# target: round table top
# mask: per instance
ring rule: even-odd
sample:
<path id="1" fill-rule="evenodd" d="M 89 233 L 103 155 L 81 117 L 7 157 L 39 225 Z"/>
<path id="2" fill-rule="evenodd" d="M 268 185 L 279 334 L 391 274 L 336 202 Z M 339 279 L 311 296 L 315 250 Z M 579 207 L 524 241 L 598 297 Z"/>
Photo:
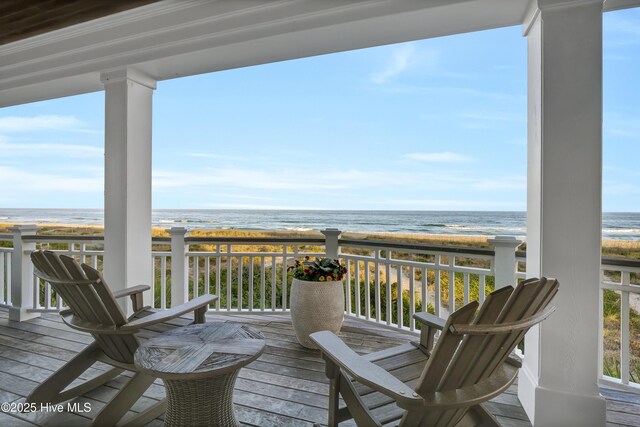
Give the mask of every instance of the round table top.
<path id="1" fill-rule="evenodd" d="M 265 339 L 262 333 L 243 324 L 222 322 L 212 322 L 181 327 L 162 333 L 142 343 L 135 353 L 134 360 L 135 365 L 142 371 L 159 378 L 165 379 L 186 380 L 212 377 L 230 373 L 253 361 L 264 351 Z"/>

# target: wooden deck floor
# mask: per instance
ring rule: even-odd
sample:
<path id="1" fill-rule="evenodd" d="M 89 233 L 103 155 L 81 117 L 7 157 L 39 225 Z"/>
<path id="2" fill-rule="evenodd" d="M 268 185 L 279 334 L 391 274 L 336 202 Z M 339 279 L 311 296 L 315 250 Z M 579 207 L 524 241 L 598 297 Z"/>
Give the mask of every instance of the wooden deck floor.
<path id="1" fill-rule="evenodd" d="M 215 315 L 208 316 L 208 320 L 234 321 L 250 324 L 263 332 L 267 339 L 267 348 L 260 358 L 240 371 L 234 395 L 237 417 L 242 424 L 254 426 L 311 426 L 315 423 L 326 424 L 328 383 L 324 373 L 324 365 L 317 351 L 307 350 L 298 345 L 288 315 Z M 92 340 L 90 336 L 72 331 L 61 322 L 58 315 L 45 314 L 40 318 L 21 323 L 8 321 L 6 310 L 0 310 L 0 402 L 22 402 L 30 391 Z M 73 426 L 87 426 L 100 408 L 111 398 L 126 379 L 120 377 L 76 400 L 80 409 L 85 402 L 91 404 L 91 412 L 64 412 L 12 413 L 0 412 L 0 426 L 62 425 Z M 346 343 L 359 353 L 367 353 L 407 342 L 411 338 L 399 332 L 380 328 L 372 324 L 348 318 L 344 324 L 341 334 Z M 607 398 L 609 426 L 640 426 L 640 396 L 603 388 L 602 393 Z M 488 403 L 489 408 L 504 426 L 531 426 L 518 400 L 514 386 L 505 393 Z M 164 396 L 164 388 L 158 380 L 134 406 L 130 415 L 145 409 Z M 148 425 L 162 426 L 162 417 Z"/>

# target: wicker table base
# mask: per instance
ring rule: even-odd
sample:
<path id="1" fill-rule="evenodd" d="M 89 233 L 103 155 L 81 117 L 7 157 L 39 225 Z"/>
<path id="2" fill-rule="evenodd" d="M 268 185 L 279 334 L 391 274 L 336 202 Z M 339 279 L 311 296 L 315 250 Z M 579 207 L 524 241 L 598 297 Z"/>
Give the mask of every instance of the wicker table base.
<path id="1" fill-rule="evenodd" d="M 206 426 L 237 427 L 241 426 L 236 419 L 233 407 L 233 391 L 236 378 L 239 370 L 230 374 L 217 377 L 191 381 L 163 380 L 167 393 L 168 404 L 164 425 L 169 427 L 186 426 Z"/>
<path id="2" fill-rule="evenodd" d="M 142 371 L 162 379 L 165 385 L 167 394 L 167 412 L 165 418 L 165 426 L 210 426 L 233 427 L 240 426 L 235 416 L 233 405 L 233 391 L 236 378 L 240 369 L 258 357 L 264 351 L 265 339 L 261 333 L 241 324 L 216 322 L 179 328 L 163 333 L 141 344 L 135 355 L 135 364 Z"/>

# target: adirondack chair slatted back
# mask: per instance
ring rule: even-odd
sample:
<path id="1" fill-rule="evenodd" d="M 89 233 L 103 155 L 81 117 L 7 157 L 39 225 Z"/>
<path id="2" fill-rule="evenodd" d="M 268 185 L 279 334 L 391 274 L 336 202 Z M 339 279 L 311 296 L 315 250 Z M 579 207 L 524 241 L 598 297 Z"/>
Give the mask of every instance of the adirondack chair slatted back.
<path id="1" fill-rule="evenodd" d="M 498 369 L 521 340 L 528 329 L 514 329 L 482 335 L 456 334 L 451 331 L 452 326 L 469 324 L 474 325 L 497 325 L 524 320 L 542 312 L 557 293 L 559 283 L 555 280 L 542 278 L 523 281 L 516 288 L 506 287 L 489 294 L 476 316 L 477 303 L 468 304 L 451 314 L 416 386 L 417 393 L 424 395 L 429 393 L 449 391 L 472 385 L 488 377 Z M 420 425 L 454 426 L 465 414 L 467 408 L 428 412 L 420 421 Z"/>
<path id="2" fill-rule="evenodd" d="M 50 251 L 36 251 L 31 254 L 36 276 L 49 283 L 73 313 L 74 319 L 84 322 L 84 326 L 88 327 L 92 326 L 103 331 L 110 328 L 116 329 L 127 323 L 126 317 L 99 272 L 85 264 L 81 265 L 71 257 L 63 255 Z M 91 334 L 107 356 L 119 362 L 128 363 L 133 363 L 133 356 L 139 344 L 134 334 L 113 334 L 100 332 Z"/>

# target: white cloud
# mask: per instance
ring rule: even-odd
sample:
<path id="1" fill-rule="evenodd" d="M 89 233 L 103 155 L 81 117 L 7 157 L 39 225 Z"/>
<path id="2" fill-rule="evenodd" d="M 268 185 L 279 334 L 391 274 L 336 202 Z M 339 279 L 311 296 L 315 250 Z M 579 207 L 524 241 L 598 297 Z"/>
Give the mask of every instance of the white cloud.
<path id="1" fill-rule="evenodd" d="M 391 60 L 384 70 L 371 74 L 371 82 L 378 84 L 384 84 L 391 78 L 400 74 L 410 67 L 414 62 L 416 58 L 415 48 L 412 44 L 408 44 L 396 48 L 393 52 Z"/>
<path id="2" fill-rule="evenodd" d="M 273 197 L 257 196 L 243 194 L 235 193 L 211 193 L 207 195 L 211 197 L 224 198 L 238 199 L 259 200 L 273 200 Z"/>
<path id="3" fill-rule="evenodd" d="M 323 208 L 316 207 L 302 206 L 280 205 L 247 204 L 219 203 L 207 203 L 203 205 L 204 208 L 215 209 L 255 209 L 278 210 L 320 210 Z"/>
<path id="4" fill-rule="evenodd" d="M 76 131 L 82 130 L 83 124 L 80 120 L 73 116 L 44 115 L 30 117 L 10 116 L 0 117 L 0 132 L 25 132 L 47 130 L 53 130 Z"/>
<path id="5" fill-rule="evenodd" d="M 437 210 L 448 210 L 452 209 L 461 210 L 501 210 L 506 209 L 521 210 L 525 205 L 525 201 L 507 201 L 485 200 L 467 200 L 445 199 L 394 199 L 384 201 L 384 204 L 390 208 L 397 207 L 409 207 L 414 209 Z M 370 204 L 380 204 L 380 201 L 371 201 Z"/>
<path id="6" fill-rule="evenodd" d="M 202 152 L 188 152 L 183 154 L 185 156 L 190 157 L 210 159 L 229 160 L 235 160 L 233 161 L 241 160 L 245 160 L 247 157 L 235 156 L 221 154 Z"/>
<path id="7" fill-rule="evenodd" d="M 0 166 L 0 174 L 6 181 L 11 183 L 6 190 L 16 193 L 21 193 L 26 191 L 36 193 L 41 192 L 45 192 L 49 194 L 59 192 L 70 193 L 86 193 L 103 192 L 104 186 L 103 178 L 101 175 L 85 176 L 81 177 L 66 175 L 39 173 L 11 167 Z"/>
<path id="8" fill-rule="evenodd" d="M 452 152 L 422 152 L 420 153 L 409 153 L 404 155 L 404 157 L 414 160 L 429 162 L 448 163 L 453 163 L 470 162 L 474 160 L 467 156 Z"/>
<path id="9" fill-rule="evenodd" d="M 522 121 L 526 120 L 526 115 L 522 117 L 517 117 L 506 114 L 500 113 L 489 114 L 475 113 L 467 113 L 465 114 L 460 114 L 461 117 L 466 118 L 477 120 L 488 121 Z"/>
<path id="10" fill-rule="evenodd" d="M 102 157 L 105 151 L 101 148 L 86 145 L 74 144 L 44 143 L 17 143 L 7 142 L 6 139 L 0 139 L 0 157 L 18 156 L 25 157 L 48 157 L 53 156 L 79 158 L 96 157 Z"/>
<path id="11" fill-rule="evenodd" d="M 609 31 L 627 34 L 636 35 L 640 35 L 640 20 L 638 23 L 634 20 L 627 19 L 623 17 L 618 13 L 614 13 L 612 14 L 606 14 L 606 21 L 605 19 L 606 30 Z"/>
<path id="12" fill-rule="evenodd" d="M 499 180 L 495 179 L 486 179 L 475 182 L 471 186 L 473 189 L 485 191 L 508 190 L 526 190 L 527 186 L 526 177 L 524 176 L 517 176 L 513 177 L 505 177 Z"/>
<path id="13" fill-rule="evenodd" d="M 281 169 L 270 171 L 242 168 L 217 168 L 215 169 L 207 169 L 195 172 L 182 172 L 162 170 L 155 171 L 153 177 L 154 188 L 201 187 L 215 186 L 222 187 L 267 190 L 339 190 L 367 186 L 367 187 L 396 182 L 401 183 L 409 177 L 400 178 L 398 174 L 352 170 L 343 171 L 335 170 Z"/>
<path id="14" fill-rule="evenodd" d="M 618 182 L 614 181 L 604 182 L 602 191 L 604 196 L 632 196 L 636 195 L 640 193 L 640 188 L 632 183 Z"/>
<path id="15" fill-rule="evenodd" d="M 419 85 L 398 84 L 391 86 L 380 86 L 380 90 L 390 93 L 399 93 L 422 94 L 441 96 L 445 96 L 449 98 L 458 96 L 463 97 L 475 97 L 493 100 L 506 101 L 519 101 L 526 98 L 526 94 L 521 94 L 493 91 L 475 89 L 470 87 L 456 86 L 429 86 Z"/>

